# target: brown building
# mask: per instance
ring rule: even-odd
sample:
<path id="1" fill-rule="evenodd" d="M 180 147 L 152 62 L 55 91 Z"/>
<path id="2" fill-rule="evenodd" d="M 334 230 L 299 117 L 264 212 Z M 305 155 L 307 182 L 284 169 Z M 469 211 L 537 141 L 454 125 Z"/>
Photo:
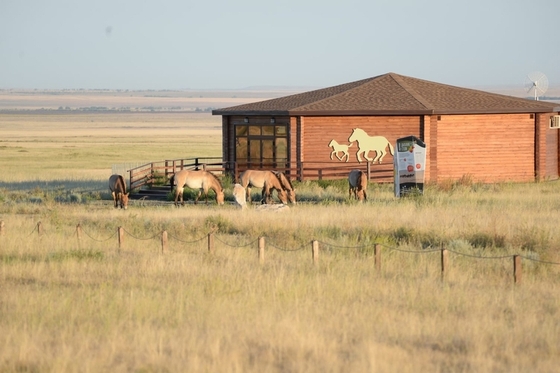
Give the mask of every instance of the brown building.
<path id="1" fill-rule="evenodd" d="M 223 158 L 232 170 L 240 171 L 247 168 L 285 169 L 294 177 L 300 179 L 333 178 L 342 177 L 351 168 L 370 169 L 372 177 L 381 180 L 391 180 L 393 171 L 392 149 L 398 138 L 413 135 L 423 140 L 427 145 L 426 182 L 460 179 L 463 175 L 482 182 L 512 181 L 521 182 L 538 180 L 557 179 L 559 174 L 559 129 L 554 127 L 559 118 L 560 104 L 519 98 L 452 86 L 389 73 L 375 77 L 331 87 L 264 101 L 214 110 L 213 115 L 222 115 L 223 143 Z"/>

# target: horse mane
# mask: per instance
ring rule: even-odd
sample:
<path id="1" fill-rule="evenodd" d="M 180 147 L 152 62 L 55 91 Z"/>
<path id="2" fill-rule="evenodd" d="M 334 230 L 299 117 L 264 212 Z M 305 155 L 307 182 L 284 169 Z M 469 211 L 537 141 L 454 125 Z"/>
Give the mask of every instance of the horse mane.
<path id="1" fill-rule="evenodd" d="M 214 174 L 212 172 L 206 171 L 205 172 L 209 174 L 213 177 L 220 187 L 222 193 L 224 191 L 223 186 L 220 179 Z"/>
<path id="2" fill-rule="evenodd" d="M 123 193 L 126 194 L 127 192 L 127 187 L 126 182 L 123 176 L 122 175 L 118 175 L 118 178 L 119 180 L 122 184 L 123 189 Z"/>
<path id="3" fill-rule="evenodd" d="M 285 175 L 283 172 L 274 172 L 280 183 L 283 188 L 283 189 L 288 190 L 285 183 L 289 186 L 289 189 L 293 190 L 293 186 L 291 182 Z"/>

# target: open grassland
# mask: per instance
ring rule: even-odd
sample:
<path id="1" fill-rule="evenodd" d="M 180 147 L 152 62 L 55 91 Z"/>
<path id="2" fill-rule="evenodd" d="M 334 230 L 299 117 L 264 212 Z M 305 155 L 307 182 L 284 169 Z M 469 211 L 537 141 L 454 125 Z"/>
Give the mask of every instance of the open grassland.
<path id="1" fill-rule="evenodd" d="M 83 180 L 92 184 L 100 180 L 104 181 L 104 190 L 114 164 L 186 158 L 200 156 L 221 156 L 221 118 L 207 113 L 116 113 L 108 114 L 74 113 L 59 114 L 55 113 L 41 114 L 25 113 L 27 114 L 0 114 L 0 130 L 2 134 L 0 141 L 0 167 L 2 171 L 0 182 L 15 183 L 29 181 Z"/>
<path id="2" fill-rule="evenodd" d="M 556 229 L 560 211 L 559 182 L 483 185 L 464 181 L 428 187 L 423 196 L 396 200 L 391 185 L 371 186 L 367 204 L 348 202 L 345 182 L 296 183 L 298 196 L 303 202 L 283 213 L 262 213 L 250 208 L 242 212 L 230 204 L 177 207 L 134 203 L 126 211 L 114 210 L 105 187 L 112 163 L 168 159 L 220 154 L 220 120 L 203 114 L 193 117 L 182 114 L 128 114 L 58 117 L 0 116 L 2 136 L 0 147 L 0 220 L 5 223 L 0 240 L 0 371 L 36 372 L 107 371 L 165 372 L 186 371 L 253 372 L 271 371 L 380 372 L 556 372 L 560 363 L 560 264 L 560 230 Z M 521 284 L 513 284 L 512 255 L 523 255 L 523 276 Z M 441 280 L 440 248 L 450 249 L 446 280 Z M 381 243 L 381 269 L 375 270 L 373 244 Z M 311 256 L 311 240 L 319 240 L 319 257 L 315 265 Z M 257 237 L 265 237 L 264 260 L 258 261 Z M 215 229 L 213 252 L 208 252 L 207 234 Z M 168 250 L 162 254 L 161 231 L 168 233 Z M 120 249 L 116 233 L 119 226 L 126 231 Z M 62 198 L 70 187 L 75 198 Z M 231 184 L 227 184 L 226 195 L 231 201 Z M 60 159 L 58 168 L 50 164 Z"/>

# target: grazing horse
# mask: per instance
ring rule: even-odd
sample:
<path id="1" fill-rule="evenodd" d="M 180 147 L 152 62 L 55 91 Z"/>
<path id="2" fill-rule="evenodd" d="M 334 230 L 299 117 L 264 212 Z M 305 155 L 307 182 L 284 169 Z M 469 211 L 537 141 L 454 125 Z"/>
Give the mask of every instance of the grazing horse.
<path id="1" fill-rule="evenodd" d="M 390 154 L 394 156 L 394 150 L 392 145 L 384 136 L 370 136 L 363 130 L 359 128 L 355 128 L 349 138 L 348 141 L 352 142 L 357 140 L 359 149 L 356 154 L 358 162 L 362 162 L 361 154 L 364 154 L 364 158 L 373 163 L 377 161 L 380 164 L 387 153 L 386 148 L 389 147 Z M 377 156 L 373 159 L 369 158 L 368 155 L 370 151 L 375 151 Z"/>
<path id="2" fill-rule="evenodd" d="M 288 202 L 295 204 L 296 204 L 296 197 L 295 190 L 289 178 L 283 172 L 275 171 L 274 173 L 280 181 L 281 184 L 284 190 L 286 191 L 288 199 Z"/>
<path id="3" fill-rule="evenodd" d="M 110 176 L 109 181 L 109 188 L 111 192 L 114 202 L 114 208 L 120 207 L 126 210 L 128 205 L 129 193 L 126 192 L 126 183 L 124 179 L 121 175 L 115 174 Z"/>
<path id="4" fill-rule="evenodd" d="M 360 170 L 352 170 L 349 174 L 348 178 L 349 184 L 349 198 L 351 198 L 353 194 L 356 199 L 360 201 L 367 200 L 367 187 L 368 181 L 367 174 Z"/>
<path id="5" fill-rule="evenodd" d="M 283 204 L 287 204 L 288 200 L 287 193 L 277 175 L 271 171 L 267 170 L 256 170 L 248 169 L 239 176 L 239 183 L 246 191 L 247 201 L 251 204 L 251 187 L 262 188 L 263 203 L 272 203 L 271 194 L 272 190 L 276 190 L 278 197 Z"/>
<path id="6" fill-rule="evenodd" d="M 199 189 L 199 192 L 194 202 L 196 205 L 202 193 L 204 192 L 206 200 L 206 204 L 208 204 L 208 190 L 211 189 L 216 193 L 216 200 L 219 205 L 224 205 L 224 190 L 222 185 L 217 176 L 210 172 L 202 170 L 181 170 L 173 175 L 170 180 L 171 187 L 175 186 L 175 195 L 174 202 L 177 207 L 179 198 L 182 205 L 184 205 L 183 194 L 183 189 L 185 185 L 191 189 Z"/>
<path id="7" fill-rule="evenodd" d="M 341 162 L 346 156 L 346 162 L 350 161 L 349 160 L 349 147 L 351 147 L 353 143 L 351 143 L 348 145 L 343 144 L 339 144 L 335 139 L 331 140 L 328 146 L 332 148 L 333 149 L 330 155 L 330 159 L 333 160 L 333 156 L 336 156 Z M 342 156 L 339 156 L 340 151 L 342 154 Z"/>

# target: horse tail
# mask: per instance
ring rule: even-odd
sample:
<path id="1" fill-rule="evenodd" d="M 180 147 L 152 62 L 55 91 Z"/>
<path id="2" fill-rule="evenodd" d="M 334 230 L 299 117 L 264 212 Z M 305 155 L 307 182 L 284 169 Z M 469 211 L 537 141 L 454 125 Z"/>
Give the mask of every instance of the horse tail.
<path id="1" fill-rule="evenodd" d="M 394 153 L 394 150 L 392 145 L 390 141 L 388 141 L 389 151 L 390 149 L 390 153 L 393 157 Z"/>
<path id="2" fill-rule="evenodd" d="M 169 181 L 170 179 L 170 186 L 171 190 L 173 189 L 175 182 L 175 174 L 174 174 L 170 177 Z"/>

